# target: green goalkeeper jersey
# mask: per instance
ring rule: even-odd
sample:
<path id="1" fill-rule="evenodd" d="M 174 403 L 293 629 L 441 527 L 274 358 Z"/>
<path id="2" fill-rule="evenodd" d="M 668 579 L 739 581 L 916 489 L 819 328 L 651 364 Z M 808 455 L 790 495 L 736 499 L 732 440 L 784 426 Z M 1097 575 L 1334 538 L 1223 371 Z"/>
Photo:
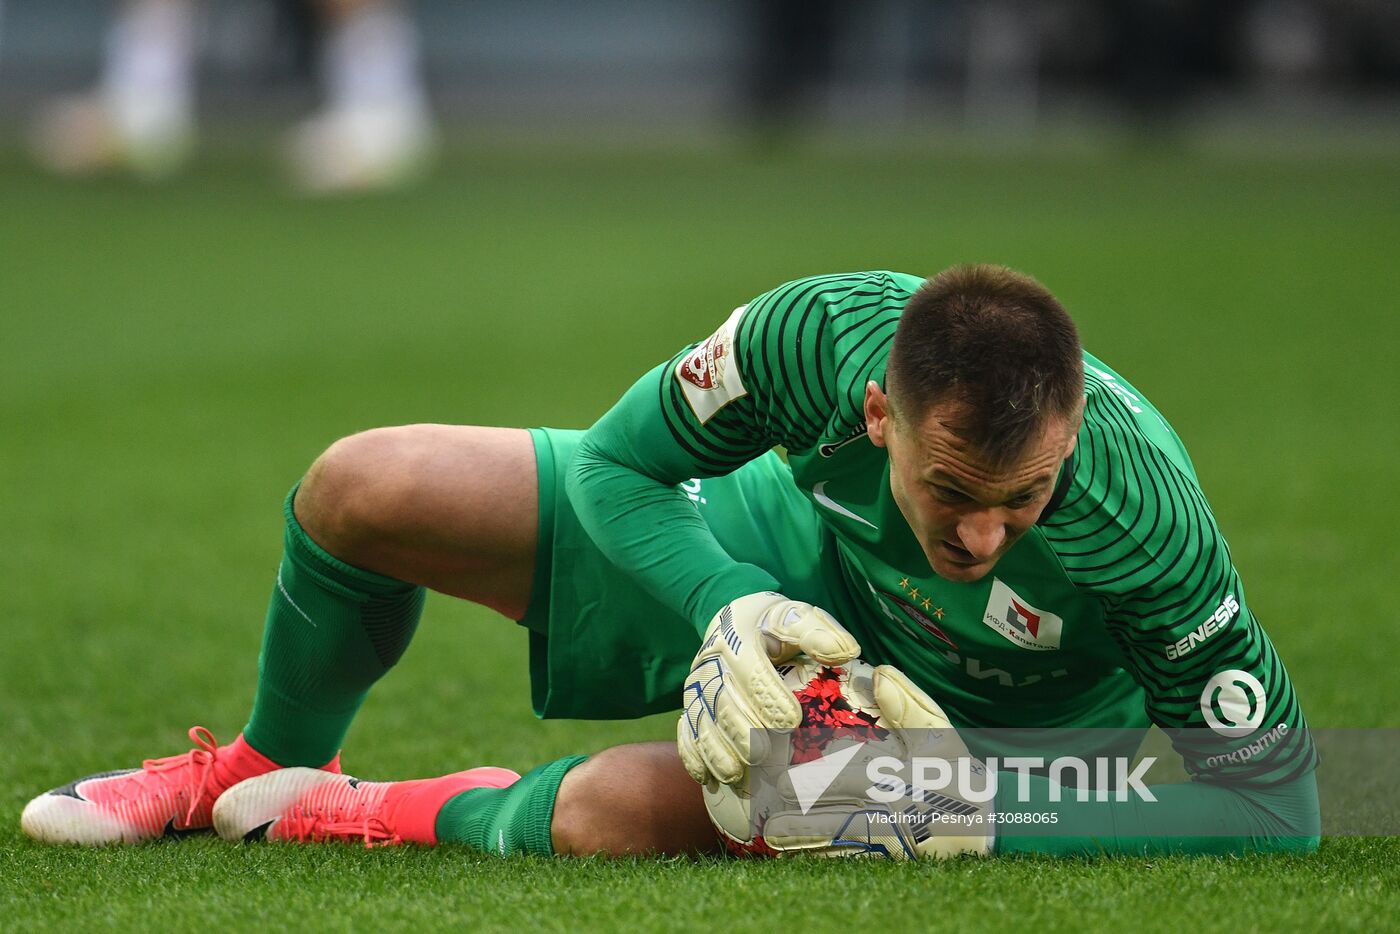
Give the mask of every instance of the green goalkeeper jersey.
<path id="1" fill-rule="evenodd" d="M 1252 611 L 1181 439 L 1142 394 L 1100 360 L 1085 353 L 1086 408 L 1075 453 L 1061 468 L 1053 498 L 1037 522 L 981 581 L 957 584 L 937 577 L 891 495 L 888 454 L 865 438 L 863 402 L 867 381 L 881 383 L 901 310 L 923 279 L 882 271 L 812 277 L 787 283 L 735 310 L 714 334 L 646 374 L 585 438 L 569 483 L 578 518 L 612 561 L 702 630 L 719 607 L 738 596 L 779 586 L 761 567 L 736 562 L 724 552 L 675 483 L 728 472 L 778 445 L 786 449 L 794 480 L 830 529 L 839 553 L 838 606 L 826 607 L 859 637 L 866 660 L 897 665 L 940 702 L 960 727 L 1132 727 L 1154 723 L 1168 731 L 1192 774 L 1229 774 L 1250 783 L 1279 783 L 1310 772 L 1316 759 L 1310 743 L 1282 740 L 1306 726 L 1290 679 Z M 1219 757 L 1221 735 L 1263 746 L 1239 761 Z M 660 523 L 675 530 L 661 551 L 652 532 Z M 609 505 L 618 502 L 645 505 L 620 515 Z"/>

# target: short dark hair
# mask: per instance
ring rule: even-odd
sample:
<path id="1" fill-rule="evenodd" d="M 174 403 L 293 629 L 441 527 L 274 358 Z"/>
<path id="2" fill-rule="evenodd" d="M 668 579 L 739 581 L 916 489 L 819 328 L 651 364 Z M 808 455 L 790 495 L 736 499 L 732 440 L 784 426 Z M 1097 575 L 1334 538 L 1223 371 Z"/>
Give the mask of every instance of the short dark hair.
<path id="1" fill-rule="evenodd" d="M 931 405 L 949 401 L 961 403 L 957 423 L 948 426 L 998 467 L 1009 466 L 1041 435 L 1051 417 L 1077 415 L 1084 391 L 1082 349 L 1075 325 L 1063 307 L 1045 287 L 1031 277 L 999 265 L 973 264 L 953 266 L 925 282 L 908 301 L 899 321 L 887 368 L 886 386 L 894 416 L 906 421 L 923 417 Z"/>

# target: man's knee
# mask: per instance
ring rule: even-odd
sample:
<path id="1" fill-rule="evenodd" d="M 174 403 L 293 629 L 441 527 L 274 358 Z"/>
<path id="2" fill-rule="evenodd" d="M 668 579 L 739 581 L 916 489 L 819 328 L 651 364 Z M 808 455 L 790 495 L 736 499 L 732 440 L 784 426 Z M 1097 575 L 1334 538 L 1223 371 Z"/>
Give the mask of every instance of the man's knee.
<path id="1" fill-rule="evenodd" d="M 555 852 L 566 855 L 655 853 L 664 855 L 718 850 L 718 838 L 705 813 L 700 787 L 686 774 L 672 742 L 660 742 L 615 747 L 600 752 L 568 774 L 560 788 L 551 827 Z"/>
<path id="2" fill-rule="evenodd" d="M 357 547 L 384 534 L 411 498 L 414 452 L 421 444 L 416 437 L 418 425 L 370 429 L 338 440 L 316 459 L 299 487 L 295 502 L 296 519 L 317 543 L 339 557 L 349 559 Z"/>
<path id="3" fill-rule="evenodd" d="M 315 461 L 296 495 L 295 516 L 310 537 L 335 557 L 357 567 L 477 602 L 517 619 L 524 613 L 531 593 L 538 520 L 535 458 L 532 439 L 526 430 L 428 424 L 369 430 L 337 441 Z"/>

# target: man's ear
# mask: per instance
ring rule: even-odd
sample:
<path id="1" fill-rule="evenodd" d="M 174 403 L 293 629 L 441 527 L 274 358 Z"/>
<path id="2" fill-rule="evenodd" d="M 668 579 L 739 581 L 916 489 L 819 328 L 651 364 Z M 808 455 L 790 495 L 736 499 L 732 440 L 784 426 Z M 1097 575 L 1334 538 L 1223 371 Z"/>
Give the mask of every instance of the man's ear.
<path id="1" fill-rule="evenodd" d="M 876 381 L 872 380 L 866 383 L 864 402 L 864 412 L 868 436 L 875 445 L 882 448 L 887 446 L 886 434 L 890 426 L 891 414 L 888 397 Z"/>

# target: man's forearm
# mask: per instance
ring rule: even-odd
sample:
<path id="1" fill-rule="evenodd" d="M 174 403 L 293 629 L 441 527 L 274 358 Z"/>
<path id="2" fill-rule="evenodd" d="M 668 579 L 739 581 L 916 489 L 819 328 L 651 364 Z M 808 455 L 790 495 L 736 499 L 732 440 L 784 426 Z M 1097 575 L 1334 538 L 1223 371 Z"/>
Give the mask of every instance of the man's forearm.
<path id="1" fill-rule="evenodd" d="M 667 462 L 657 449 L 672 443 L 668 439 L 642 438 L 644 431 L 631 423 L 631 412 L 645 409 L 646 398 L 633 399 L 650 391 L 643 380 L 589 431 L 577 450 L 567 475 L 567 495 L 582 525 L 613 564 L 632 573 L 639 585 L 665 604 L 689 618 L 701 631 L 719 608 L 738 596 L 778 588 L 772 575 L 754 565 L 737 562 L 724 551 L 694 505 L 673 484 L 689 478 L 683 475 L 668 483 L 653 478 L 676 471 L 677 465 Z"/>

